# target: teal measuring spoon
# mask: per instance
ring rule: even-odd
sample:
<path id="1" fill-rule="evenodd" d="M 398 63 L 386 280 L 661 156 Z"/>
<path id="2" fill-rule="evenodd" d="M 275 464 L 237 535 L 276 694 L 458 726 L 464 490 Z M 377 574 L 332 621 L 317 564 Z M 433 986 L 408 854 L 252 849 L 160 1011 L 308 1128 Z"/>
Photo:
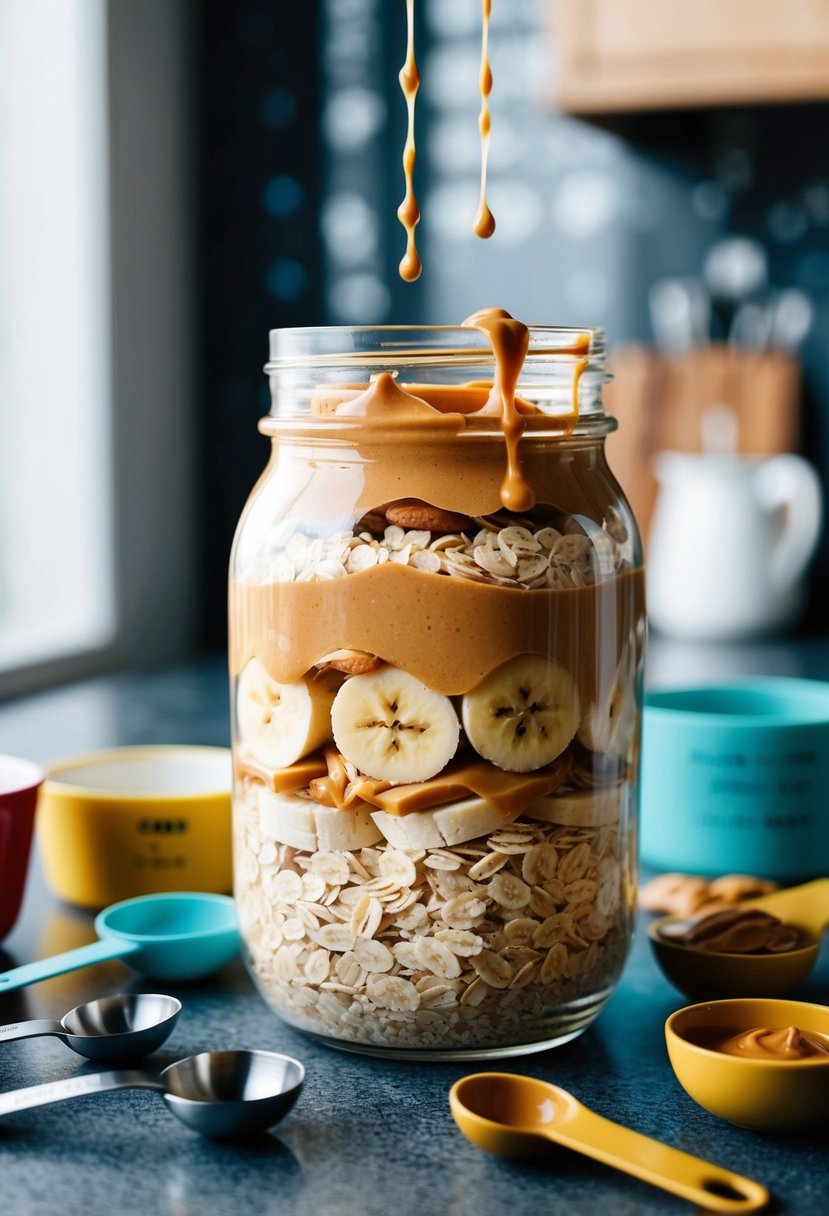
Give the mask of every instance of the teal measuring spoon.
<path id="1" fill-rule="evenodd" d="M 0 994 L 99 962 L 121 959 L 132 969 L 147 977 L 183 981 L 199 979 L 213 973 L 235 956 L 239 948 L 239 932 L 233 899 L 227 896 L 192 892 L 175 892 L 142 896 L 111 905 L 97 916 L 94 923 L 98 941 L 61 954 L 0 973 Z"/>

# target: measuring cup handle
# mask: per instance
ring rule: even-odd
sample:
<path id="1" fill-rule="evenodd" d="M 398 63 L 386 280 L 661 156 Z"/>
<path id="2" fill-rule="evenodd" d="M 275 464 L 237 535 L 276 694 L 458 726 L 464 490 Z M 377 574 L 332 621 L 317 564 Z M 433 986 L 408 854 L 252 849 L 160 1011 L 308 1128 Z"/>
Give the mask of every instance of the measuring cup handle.
<path id="1" fill-rule="evenodd" d="M 60 1035 L 65 1036 L 65 1030 L 59 1021 L 48 1019 L 37 1019 L 0 1026 L 0 1043 L 34 1037 L 50 1035 Z"/>
<path id="2" fill-rule="evenodd" d="M 23 965 L 0 974 L 0 994 L 77 969 L 96 963 L 125 957 L 140 948 L 134 943 L 110 939 L 101 940 L 55 956 L 29 964 Z"/>
<path id="3" fill-rule="evenodd" d="M 81 1075 L 0 1094 L 0 1116 L 85 1095 L 126 1088 L 145 1088 L 163 1090 L 165 1086 L 155 1075 L 137 1070 L 118 1070 L 104 1073 Z"/>
<path id="4" fill-rule="evenodd" d="M 757 1182 L 681 1151 L 608 1120 L 592 1111 L 582 1107 L 571 1132 L 566 1125 L 556 1129 L 554 1139 L 607 1164 L 698 1205 L 709 1213 L 752 1213 L 762 1210 L 770 1200 L 769 1192 Z"/>

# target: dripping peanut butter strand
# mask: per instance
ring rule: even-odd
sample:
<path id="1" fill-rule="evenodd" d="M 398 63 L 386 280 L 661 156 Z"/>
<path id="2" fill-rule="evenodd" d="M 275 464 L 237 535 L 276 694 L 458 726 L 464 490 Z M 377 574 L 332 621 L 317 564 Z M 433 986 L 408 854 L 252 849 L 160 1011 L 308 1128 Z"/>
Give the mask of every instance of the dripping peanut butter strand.
<path id="1" fill-rule="evenodd" d="M 519 379 L 529 346 L 529 328 L 513 318 L 504 309 L 484 309 L 465 319 L 462 326 L 476 328 L 487 334 L 492 347 L 495 366 L 494 389 L 501 401 L 501 428 L 504 435 L 507 457 L 507 469 L 500 491 L 501 504 L 510 511 L 522 512 L 531 509 L 535 504 L 535 495 L 523 473 L 517 446 L 525 428 L 524 418 L 516 406 L 515 397 Z"/>
<path id="2" fill-rule="evenodd" d="M 496 226 L 494 217 L 487 203 L 487 171 L 491 126 L 489 99 L 493 81 L 489 55 L 489 30 L 491 10 L 491 0 L 482 0 L 482 30 L 481 61 L 479 82 L 481 101 L 481 107 L 478 121 L 481 145 L 480 199 L 473 226 L 474 234 L 483 239 L 487 239 L 493 235 Z"/>
<path id="3" fill-rule="evenodd" d="M 420 77 L 415 58 L 414 45 L 414 0 L 407 0 L 407 50 L 406 59 L 398 77 L 407 107 L 408 123 L 403 155 L 403 165 L 405 185 L 405 196 L 396 213 L 406 233 L 406 252 L 399 265 L 400 277 L 407 282 L 414 282 L 420 277 L 422 267 L 415 240 L 415 228 L 421 217 L 413 186 L 413 174 L 416 154 L 415 139 L 415 102 L 420 83 Z"/>

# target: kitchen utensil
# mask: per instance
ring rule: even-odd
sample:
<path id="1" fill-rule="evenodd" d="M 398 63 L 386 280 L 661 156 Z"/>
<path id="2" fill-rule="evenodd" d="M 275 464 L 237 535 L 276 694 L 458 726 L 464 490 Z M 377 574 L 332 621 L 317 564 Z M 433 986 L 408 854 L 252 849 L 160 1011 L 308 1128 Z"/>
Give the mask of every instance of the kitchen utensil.
<path id="1" fill-rule="evenodd" d="M 647 928 L 651 946 L 661 969 L 674 986 L 693 999 L 724 997 L 780 996 L 788 992 L 807 977 L 817 961 L 822 933 L 829 922 L 829 878 L 822 878 L 805 884 L 745 901 L 739 905 L 743 910 L 760 909 L 799 927 L 807 943 L 798 949 L 772 954 L 738 954 L 703 951 L 665 938 L 660 932 L 666 925 L 683 918 L 663 917 Z"/>
<path id="2" fill-rule="evenodd" d="M 49 763 L 38 812 L 37 829 L 46 880 L 59 899 L 96 910 L 126 898 L 163 891 L 186 889 L 228 894 L 232 889 L 231 842 L 231 757 L 227 748 L 172 745 L 106 750 Z"/>
<path id="3" fill-rule="evenodd" d="M 768 275 L 767 256 L 763 247 L 757 242 L 749 238 L 735 236 L 720 240 L 710 248 L 703 262 L 703 281 L 711 297 L 717 332 L 714 336 L 725 340 L 731 332 L 736 308 L 741 302 L 765 289 Z"/>
<path id="4" fill-rule="evenodd" d="M 765 460 L 733 455 L 705 455 L 683 452 L 661 452 L 653 462 L 661 486 L 651 527 L 648 570 L 649 612 L 652 623 L 667 635 L 692 640 L 716 641 L 741 640 L 792 623 L 802 600 L 802 579 L 818 541 L 822 515 L 821 483 L 813 467 L 798 455 L 784 454 Z"/>
<path id="5" fill-rule="evenodd" d="M 749 300 L 742 303 L 735 309 L 728 336 L 729 345 L 736 350 L 757 353 L 764 351 L 769 344 L 772 332 L 773 309 L 770 304 Z"/>
<path id="6" fill-rule="evenodd" d="M 185 1058 L 168 1066 L 159 1075 L 139 1070 L 121 1070 L 83 1075 L 0 1094 L 0 1116 L 84 1095 L 128 1088 L 144 1088 L 160 1092 L 172 1113 L 190 1128 L 207 1137 L 225 1139 L 241 1137 L 271 1126 L 282 1119 L 295 1104 L 304 1082 L 304 1067 L 298 1060 L 277 1053 L 253 1050 L 207 1052 Z"/>
<path id="7" fill-rule="evenodd" d="M 646 693 L 642 751 L 642 856 L 653 868 L 713 875 L 739 871 L 790 882 L 829 874 L 829 683 L 805 679 L 770 677 L 745 679 L 704 686 L 654 689 Z"/>
<path id="8" fill-rule="evenodd" d="M 669 1059 L 680 1084 L 695 1101 L 717 1116 L 747 1128 L 764 1131 L 792 1131 L 829 1121 L 829 1056 L 817 1056 L 801 1060 L 755 1059 L 728 1055 L 693 1042 L 694 1033 L 708 1029 L 726 1029 L 735 1033 L 759 1027 L 781 1030 L 794 1025 L 806 1033 L 829 1034 L 829 1007 L 796 1001 L 758 999 L 718 1001 L 690 1006 L 671 1014 L 664 1029 Z"/>
<path id="9" fill-rule="evenodd" d="M 463 1134 L 481 1149 L 510 1158 L 550 1157 L 550 1144 L 557 1144 L 583 1154 L 718 1213 L 743 1213 L 760 1211 L 770 1198 L 766 1189 L 754 1181 L 670 1147 L 598 1115 L 560 1087 L 529 1077 L 503 1073 L 480 1073 L 463 1077 L 450 1090 L 450 1106 L 456 1122 Z"/>
<path id="10" fill-rule="evenodd" d="M 795 351 L 805 339 L 813 324 L 814 310 L 811 300 L 805 293 L 797 289 L 788 289 L 778 292 L 773 302 L 769 339 L 771 345 L 787 351 Z"/>
<path id="11" fill-rule="evenodd" d="M 160 979 L 183 981 L 201 978 L 218 970 L 235 955 L 239 947 L 238 929 L 233 900 L 226 896 L 188 891 L 138 897 L 115 904 L 98 915 L 93 924 L 100 940 L 71 951 L 0 973 L 0 994 L 98 962 L 120 958 L 141 974 Z"/>
<path id="12" fill-rule="evenodd" d="M 39 790 L 44 779 L 44 773 L 38 766 L 27 760 L 0 754 L 0 941 L 10 932 L 16 921 L 22 900 L 28 867 L 34 817 Z"/>
<path id="13" fill-rule="evenodd" d="M 0 1027 L 0 1043 L 41 1036 L 56 1036 L 75 1052 L 97 1062 L 128 1061 L 148 1055 L 164 1043 L 171 1034 L 183 1006 L 175 997 L 161 994 L 116 994 L 77 1006 L 58 1020 L 38 1019 Z"/>
<path id="14" fill-rule="evenodd" d="M 656 344 L 663 352 L 670 353 L 690 350 L 707 344 L 710 336 L 710 301 L 706 289 L 698 279 L 689 278 L 666 278 L 654 282 L 649 293 L 649 303 L 652 327 Z"/>

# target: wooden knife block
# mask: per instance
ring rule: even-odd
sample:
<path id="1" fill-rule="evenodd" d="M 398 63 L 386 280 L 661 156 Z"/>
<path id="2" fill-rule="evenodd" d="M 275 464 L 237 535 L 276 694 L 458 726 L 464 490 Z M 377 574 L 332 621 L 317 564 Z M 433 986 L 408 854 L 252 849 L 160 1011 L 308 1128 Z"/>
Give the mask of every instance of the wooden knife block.
<path id="1" fill-rule="evenodd" d="M 737 452 L 747 455 L 767 455 L 798 450 L 800 435 L 801 368 L 797 358 L 778 351 L 759 354 L 745 353 L 721 344 L 668 356 L 644 346 L 624 346 L 614 350 L 609 367 L 615 379 L 605 389 L 606 409 L 619 421 L 619 429 L 607 439 L 608 460 L 631 505 L 646 543 L 659 485 L 653 473 L 653 456 L 661 450 L 702 451 L 702 415 L 712 405 L 727 405 L 733 412 L 737 426 Z"/>

